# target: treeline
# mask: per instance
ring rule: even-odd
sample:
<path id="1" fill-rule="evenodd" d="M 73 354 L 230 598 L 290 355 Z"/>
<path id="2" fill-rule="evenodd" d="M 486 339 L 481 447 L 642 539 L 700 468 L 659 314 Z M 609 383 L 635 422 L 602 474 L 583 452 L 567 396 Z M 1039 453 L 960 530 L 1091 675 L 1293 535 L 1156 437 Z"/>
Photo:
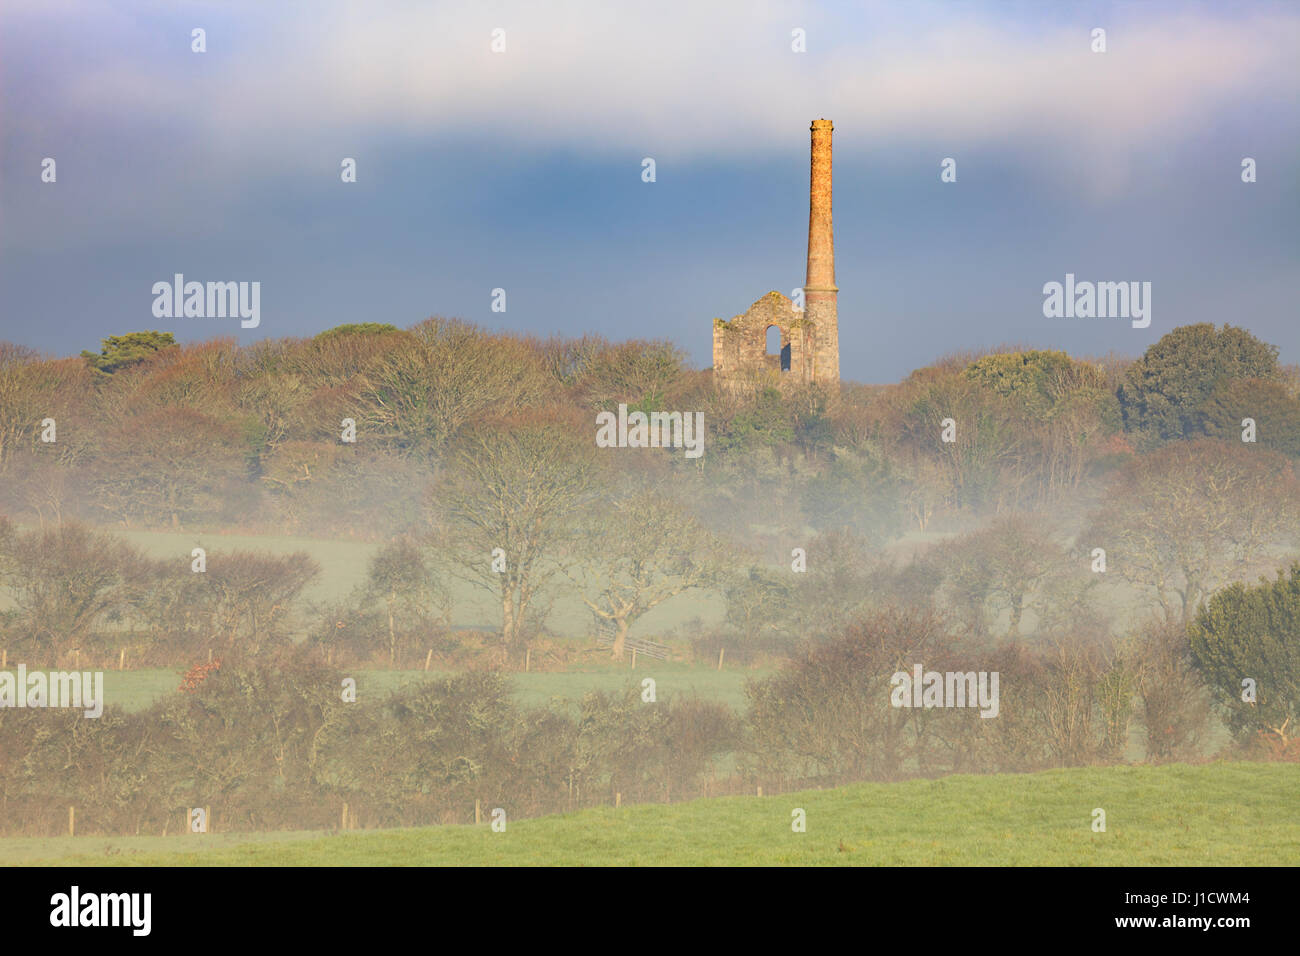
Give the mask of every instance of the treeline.
<path id="1" fill-rule="evenodd" d="M 1279 366 L 1276 349 L 1231 326 L 1191 325 L 1167 333 L 1137 362 L 1075 360 L 1059 352 L 1006 350 L 947 359 L 889 387 L 778 388 L 779 378 L 747 395 L 720 390 L 668 343 L 522 338 L 434 318 L 407 330 L 373 324 L 340 327 L 311 339 L 179 346 L 161 332 L 108 338 L 99 353 L 48 361 L 12 346 L 0 348 L 0 506 L 41 533 L 0 542 L 0 572 L 16 607 L 5 619 L 20 641 L 104 642 L 144 629 L 179 662 L 189 649 L 247 635 L 276 640 L 312 565 L 294 557 L 270 585 L 251 554 L 213 564 L 208 577 L 186 578 L 183 562 L 153 567 L 107 543 L 96 575 L 81 571 L 57 530 L 83 517 L 130 526 L 210 526 L 359 534 L 388 540 L 364 590 L 326 608 L 317 639 L 355 656 L 429 645 L 449 619 L 447 596 L 455 580 L 491 593 L 504 650 L 516 654 L 543 632 L 546 609 L 563 588 L 578 596 L 619 653 L 628 632 L 645 613 L 692 588 L 725 593 L 729 610 L 723 628 L 691 636 L 702 644 L 740 641 L 740 652 L 832 632 L 852 615 L 884 601 L 934 603 L 958 614 L 977 637 L 1077 613 L 1102 580 L 1120 578 L 1172 620 L 1186 620 L 1213 590 L 1282 563 L 1300 527 L 1300 404 L 1295 373 Z M 596 449 L 593 412 L 623 403 L 645 410 L 704 411 L 705 457 L 689 460 L 677 449 Z M 68 587 L 93 595 L 76 611 L 47 608 L 45 562 L 67 571 Z M 959 535 L 897 564 L 882 549 L 910 529 Z M 796 547 L 805 554 L 807 575 L 787 573 Z M 218 584 L 220 575 L 239 573 L 253 583 Z"/>
<path id="2" fill-rule="evenodd" d="M 214 552 L 201 558 L 152 559 L 108 533 L 74 522 L 23 532 L 0 516 L 0 592 L 10 606 L 0 611 L 0 637 L 7 656 L 34 666 L 78 663 L 103 667 L 120 659 L 122 652 L 130 650 L 130 666 L 187 665 L 212 654 L 223 655 L 235 649 L 254 654 L 286 645 L 300 632 L 301 621 L 294 616 L 302 589 L 319 573 L 319 566 L 305 553 L 280 556 L 248 551 Z M 198 560 L 203 561 L 203 573 L 195 573 Z"/>
<path id="3" fill-rule="evenodd" d="M 95 721 L 68 710 L 0 708 L 0 826 L 8 833 L 56 833 L 74 804 L 82 831 L 112 833 L 178 832 L 192 807 L 210 807 L 218 830 L 330 828 L 340 824 L 344 807 L 364 827 L 470 822 L 477 802 L 485 814 L 500 806 L 512 819 L 595 805 L 765 791 L 963 772 L 1013 772 L 1089 764 L 1199 759 L 1215 708 L 1234 734 L 1233 755 L 1300 760 L 1294 728 L 1300 705 L 1300 651 L 1293 637 L 1300 624 L 1300 564 L 1270 583 L 1224 589 L 1188 627 L 1155 622 L 1118 641 L 1084 621 L 1029 645 L 1010 640 L 973 650 L 930 611 L 887 608 L 852 623 L 831 640 L 812 642 L 776 676 L 748 683 L 746 714 L 684 696 L 650 700 L 641 684 L 536 709 L 518 705 L 506 677 L 477 672 L 408 686 L 379 698 L 350 697 L 346 671 L 327 666 L 317 650 L 284 648 L 196 666 L 178 692 L 137 714 L 110 707 Z M 996 698 L 938 707 L 897 707 L 895 675 L 926 671 L 968 673 L 995 688 Z"/>
<path id="4" fill-rule="evenodd" d="M 167 333 L 139 332 L 106 339 L 99 352 L 48 360 L 18 346 L 0 344 L 0 507 L 17 519 L 51 523 L 70 517 L 131 527 L 193 527 L 388 537 L 422 524 L 427 495 L 468 444 L 522 424 L 560 422 L 580 443 L 593 444 L 595 412 L 626 403 L 631 409 L 703 411 L 707 433 L 704 458 L 691 462 L 674 450 L 623 450 L 602 457 L 618 476 L 671 478 L 678 495 L 715 526 L 762 538 L 780 532 L 845 528 L 884 542 L 911 528 L 945 530 L 987 513 L 1054 507 L 1099 494 L 1107 476 L 1124 461 L 1172 442 L 1199 438 L 1239 440 L 1243 419 L 1252 419 L 1257 449 L 1300 456 L 1300 407 L 1295 370 L 1279 367 L 1276 349 L 1231 326 L 1187 325 L 1166 335 L 1139 360 L 1076 360 L 1059 352 L 1008 349 L 945 359 L 890 387 L 780 388 L 779 376 L 743 395 L 716 387 L 709 372 L 690 370 L 680 349 L 667 342 L 610 342 L 597 336 L 544 340 L 486 331 L 457 320 L 433 318 L 405 330 L 373 323 L 339 327 L 309 339 L 266 340 L 244 348 L 227 339 L 182 347 Z"/>
<path id="5" fill-rule="evenodd" d="M 322 829 L 340 824 L 345 803 L 364 827 L 471 822 L 476 800 L 488 811 L 500 805 L 514 818 L 613 802 L 616 791 L 628 802 L 696 796 L 715 776 L 715 761 L 735 746 L 738 722 L 727 707 L 689 699 L 644 704 L 637 687 L 620 694 L 590 693 L 571 709 L 526 709 L 513 702 L 511 682 L 498 674 L 470 673 L 403 689 L 379 699 L 344 702 L 342 672 L 325 666 L 317 654 L 285 651 L 200 667 L 185 689 L 143 712 L 129 714 L 111 706 L 95 721 L 69 711 L 0 708 L 0 827 L 7 833 L 53 833 L 75 804 L 79 828 L 94 833 L 179 833 L 191 807 L 211 807 L 219 830 Z"/>
<path id="6" fill-rule="evenodd" d="M 252 651 L 305 641 L 339 664 L 411 669 L 435 654 L 439 666 L 516 666 L 527 649 L 546 645 L 548 612 L 560 596 L 587 608 L 591 628 L 567 639 L 609 634 L 615 659 L 637 621 L 669 600 L 705 590 L 723 599 L 726 614 L 716 624 L 685 622 L 671 641 L 686 659 L 715 660 L 723 646 L 734 664 L 788 656 L 803 640 L 831 638 L 852 620 L 889 605 L 944 613 L 947 629 L 979 648 L 996 639 L 1046 633 L 1087 619 L 1112 632 L 1149 607 L 1171 623 L 1187 623 L 1212 594 L 1286 563 L 1300 536 L 1300 487 L 1287 460 L 1275 452 L 1207 439 L 1170 443 L 1118 467 L 1104 496 L 1072 531 L 1056 515 L 1010 512 L 903 557 L 880 552 L 873 539 L 850 528 L 804 533 L 786 554 L 765 555 L 738 535 L 722 534 L 665 488 L 602 482 L 594 450 L 573 441 L 564 427 L 515 428 L 464 449 L 459 471 L 449 469 L 428 509 L 429 525 L 392 539 L 373 555 L 361 586 L 312 606 L 302 596 L 320 570 L 309 555 L 239 551 L 151 558 L 106 532 L 73 521 L 25 531 L 0 518 L 0 646 L 31 665 L 84 661 L 110 665 L 126 650 L 131 666 L 188 665 L 239 648 Z M 486 655 L 481 631 L 466 639 L 456 597 L 472 586 L 491 597 L 490 628 L 495 651 Z"/>

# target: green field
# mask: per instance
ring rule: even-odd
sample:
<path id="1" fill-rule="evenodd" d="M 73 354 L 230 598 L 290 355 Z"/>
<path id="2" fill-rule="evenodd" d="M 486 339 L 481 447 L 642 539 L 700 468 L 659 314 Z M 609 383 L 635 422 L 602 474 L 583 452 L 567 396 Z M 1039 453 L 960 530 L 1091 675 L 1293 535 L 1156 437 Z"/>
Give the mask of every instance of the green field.
<path id="1" fill-rule="evenodd" d="M 354 832 L 321 836 L 304 833 L 115 838 L 0 839 L 0 864 L 13 865 L 630 865 L 1295 865 L 1300 863 L 1300 766 L 1292 764 L 1218 763 L 1196 766 L 1082 768 L 1023 775 L 962 776 L 887 784 L 867 784 L 773 796 L 716 798 L 678 804 L 596 809 L 530 820 L 508 821 L 506 832 L 492 832 L 487 824 Z M 791 832 L 791 812 L 797 807 L 806 810 L 807 832 Z M 1092 832 L 1093 808 L 1107 811 L 1107 831 Z"/>
<path id="2" fill-rule="evenodd" d="M 656 694 L 661 699 L 677 695 L 695 696 L 725 704 L 739 711 L 745 706 L 743 690 L 746 679 L 769 676 L 771 670 L 725 669 L 720 672 L 712 668 L 642 660 L 634 670 L 626 666 L 581 671 L 514 673 L 508 675 L 515 685 L 517 701 L 526 706 L 544 706 L 557 697 L 577 702 L 589 690 L 616 691 L 631 682 L 637 685 L 647 676 L 656 679 Z M 176 692 L 182 680 L 182 671 L 167 669 L 104 671 L 106 705 L 119 705 L 130 711 L 142 710 L 160 698 Z M 427 681 L 443 675 L 436 672 L 371 670 L 362 670 L 348 675 L 356 677 L 359 700 L 385 694 L 405 684 Z"/>

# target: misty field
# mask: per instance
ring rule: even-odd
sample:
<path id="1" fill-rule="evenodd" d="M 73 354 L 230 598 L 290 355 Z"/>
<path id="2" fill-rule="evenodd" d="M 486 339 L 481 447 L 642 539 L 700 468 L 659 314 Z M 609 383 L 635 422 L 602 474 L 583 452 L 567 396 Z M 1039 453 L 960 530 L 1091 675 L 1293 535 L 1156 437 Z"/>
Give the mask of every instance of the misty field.
<path id="1" fill-rule="evenodd" d="M 0 404 L 14 398 L 0 461 L 0 657 L 17 668 L 104 672 L 109 713 L 95 721 L 30 681 L 23 708 L 0 711 L 0 822 L 12 859 L 88 853 L 113 860 L 202 851 L 204 861 L 326 862 L 1043 863 L 1290 862 L 1295 859 L 1300 671 L 1300 371 L 1280 366 L 1277 348 L 1233 327 L 1179 326 L 1133 361 L 1020 350 L 953 354 L 893 385 L 830 387 L 765 379 L 737 392 L 663 342 L 536 341 L 435 317 L 406 330 L 367 323 L 247 348 L 222 340 L 182 346 L 160 331 L 106 339 L 100 353 L 53 360 L 0 344 Z M 708 465 L 643 442 L 615 455 L 590 439 L 592 416 L 634 405 L 662 415 L 687 408 L 711 423 Z M 477 803 L 509 810 L 509 835 L 471 828 Z M 166 838 L 197 808 L 211 807 L 213 835 Z M 668 644 L 673 664 L 634 658 L 638 638 Z M 62 426 L 57 444 L 35 429 L 48 416 Z M 808 810 L 808 832 L 789 833 L 793 809 Z M 1244 418 L 1257 423 L 1260 442 L 1237 439 Z M 1095 808 L 1109 813 L 1109 833 L 1091 831 Z M 1275 761 L 1227 768 L 1201 760 Z"/>
<path id="2" fill-rule="evenodd" d="M 367 568 L 384 543 L 355 539 L 339 539 L 273 534 L 231 534 L 203 531 L 117 530 L 116 534 L 154 559 L 173 558 L 187 567 L 193 547 L 203 547 L 210 553 L 249 550 L 275 555 L 305 552 L 320 565 L 320 573 L 302 590 L 303 601 L 323 603 L 341 598 L 366 583 Z M 633 636 L 655 639 L 698 618 L 706 624 L 721 620 L 726 606 L 719 594 L 697 591 L 675 597 L 645 614 L 632 629 Z M 500 611 L 492 596 L 461 581 L 448 581 L 455 600 L 455 627 L 492 627 Z M 572 595 L 560 594 L 548 618 L 548 627 L 562 638 L 584 639 L 589 628 L 591 616 Z M 908 541 L 925 539 L 914 534 Z"/>
<path id="3" fill-rule="evenodd" d="M 955 776 L 759 797 L 714 798 L 676 804 L 604 808 L 507 823 L 506 832 L 494 833 L 487 825 L 430 827 L 315 836 L 301 832 L 256 835 L 216 834 L 200 837 L 0 839 L 0 864 L 220 866 L 423 865 L 985 865 L 1158 866 L 1297 865 L 1300 856 L 1300 765 L 1275 763 L 1218 763 L 1196 766 L 1076 768 L 1021 775 Z M 806 811 L 807 832 L 792 833 L 791 814 L 796 807 Z M 1106 811 L 1106 833 L 1092 832 L 1093 809 Z"/>

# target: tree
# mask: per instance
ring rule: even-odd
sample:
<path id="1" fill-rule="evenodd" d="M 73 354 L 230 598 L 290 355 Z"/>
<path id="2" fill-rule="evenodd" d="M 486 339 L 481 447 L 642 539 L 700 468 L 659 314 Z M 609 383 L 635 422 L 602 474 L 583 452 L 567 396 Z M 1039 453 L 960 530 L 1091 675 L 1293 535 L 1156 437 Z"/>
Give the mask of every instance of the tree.
<path id="1" fill-rule="evenodd" d="M 1168 620 L 1189 620 L 1206 594 L 1243 572 L 1270 548 L 1292 540 L 1300 519 L 1300 486 L 1290 462 L 1278 453 L 1237 442 L 1201 440 L 1171 444 L 1132 460 L 1117 474 L 1083 538 L 1087 550 L 1098 546 L 1106 551 L 1108 567 L 1135 585 L 1152 588 Z"/>
<path id="2" fill-rule="evenodd" d="M 917 371 L 889 397 L 893 419 L 886 424 L 885 433 L 890 436 L 885 448 L 895 472 L 911 486 L 909 505 L 923 531 L 936 507 L 944 506 L 953 510 L 1016 505 L 1030 476 L 1026 463 L 1027 428 L 1024 411 L 1013 402 L 953 369 L 931 368 Z M 944 441 L 946 431 L 954 440 Z"/>
<path id="3" fill-rule="evenodd" d="M 64 519 L 77 513 L 78 506 L 85 501 L 86 471 L 52 454 L 42 454 L 37 450 L 23 451 L 11 460 L 7 469 L 8 480 L 0 484 L 0 509 L 9 508 L 14 514 L 25 512 L 34 513 L 41 527 L 60 524 Z"/>
<path id="4" fill-rule="evenodd" d="M 416 326 L 365 373 L 359 399 L 358 428 L 404 454 L 429 454 L 442 448 L 467 422 L 487 414 L 510 413 L 543 402 L 550 386 L 538 352 L 527 342 L 507 336 L 492 336 L 462 321 L 432 318 Z"/>
<path id="5" fill-rule="evenodd" d="M 259 457 L 263 461 L 274 456 L 283 444 L 293 440 L 294 433 L 304 434 L 308 431 L 302 427 L 304 416 L 316 414 L 319 407 L 311 405 L 313 391 L 301 375 L 286 372 L 282 373 L 254 376 L 243 379 L 236 393 L 237 406 L 246 415 L 253 416 L 260 426 Z"/>
<path id="6" fill-rule="evenodd" d="M 791 612 L 798 625 L 798 633 L 811 638 L 829 637 L 838 634 L 870 604 L 880 601 L 880 567 L 873 568 L 869 550 L 870 540 L 845 529 L 822 532 L 806 542 L 807 569 L 793 574 L 788 566 L 780 572 L 795 581 Z"/>
<path id="7" fill-rule="evenodd" d="M 367 322 L 363 323 L 348 323 L 333 327 L 318 334 L 315 338 L 319 340 L 340 336 L 357 335 L 378 335 L 401 332 L 396 325 L 385 323 Z"/>
<path id="8" fill-rule="evenodd" d="M 1200 411 L 1207 399 L 1226 381 L 1244 378 L 1276 379 L 1279 374 L 1278 349 L 1259 340 L 1245 330 L 1228 325 L 1218 330 L 1211 322 L 1177 327 L 1149 347 L 1141 359 L 1130 367 L 1118 394 L 1126 430 L 1138 433 L 1147 444 L 1194 437 L 1201 433 Z"/>
<path id="9" fill-rule="evenodd" d="M 1037 496 L 1042 501 L 1055 500 L 1062 493 L 1076 489 L 1083 478 L 1090 456 L 1099 448 L 1103 440 L 1121 428 L 1119 408 L 1102 366 L 1073 360 L 1062 351 L 1023 351 L 988 355 L 974 361 L 963 370 L 965 377 L 1006 400 L 1015 412 L 1015 418 L 1026 430 L 1025 454 L 1039 489 Z"/>
<path id="10" fill-rule="evenodd" d="M 108 374 L 139 364 L 157 352 L 176 344 L 174 336 L 171 332 L 146 331 L 129 333 L 121 336 L 109 336 L 101 341 L 101 351 L 98 355 L 89 351 L 82 351 L 81 356 L 93 370 Z"/>
<path id="11" fill-rule="evenodd" d="M 502 609 L 501 630 L 503 647 L 511 651 L 521 646 L 538 608 L 539 597 L 560 567 L 557 563 L 580 509 L 589 503 L 595 477 L 594 446 L 587 423 L 555 417 L 515 416 L 491 422 L 474 423 L 456 442 L 444 471 L 431 496 L 431 556 L 449 573 L 495 595 Z"/>
<path id="12" fill-rule="evenodd" d="M 304 519 L 303 498 L 310 497 L 306 492 L 318 486 L 329 477 L 346 451 L 346 447 L 337 442 L 286 441 L 279 445 L 272 454 L 262 461 L 259 478 L 277 504 L 289 530 Z"/>
<path id="13" fill-rule="evenodd" d="M 785 405 L 780 391 L 773 387 L 765 387 L 756 393 L 750 401 L 743 404 L 729 420 L 719 423 L 711 436 L 713 447 L 718 452 L 751 455 L 758 449 L 767 448 L 794 441 L 796 436 L 789 409 Z"/>
<path id="14" fill-rule="evenodd" d="M 110 535 L 74 522 L 32 532 L 17 532 L 8 523 L 0 529 L 0 580 L 17 609 L 20 640 L 32 651 L 55 656 L 88 644 L 110 613 L 127 608 L 134 589 L 147 566 L 139 552 Z"/>
<path id="15" fill-rule="evenodd" d="M 386 613 L 389 643 L 389 664 L 397 664 L 399 649 L 399 634 L 428 629 L 439 619 L 445 624 L 450 610 L 450 596 L 440 579 L 435 575 L 418 543 L 409 535 L 396 538 L 383 548 L 372 558 L 367 575 L 368 596 L 383 602 Z"/>
<path id="16" fill-rule="evenodd" d="M 1032 680 L 1023 681 L 1030 705 L 1055 766 L 1078 766 L 1102 760 L 1122 759 L 1128 739 L 1138 678 L 1138 664 L 1127 642 L 1116 642 L 1094 621 L 1083 620 L 1062 631 L 1042 638 Z"/>
<path id="17" fill-rule="evenodd" d="M 1199 409 L 1201 427 L 1207 436 L 1232 441 L 1239 440 L 1243 430 L 1242 420 L 1249 418 L 1255 422 L 1256 440 L 1259 445 L 1295 457 L 1300 455 L 1300 401 L 1293 397 L 1281 382 L 1252 378 L 1230 380 L 1220 384 Z"/>
<path id="18" fill-rule="evenodd" d="M 600 509 L 588 514 L 577 541 L 579 558 L 568 572 L 580 589 L 583 601 L 598 622 L 614 628 L 612 656 L 621 660 L 629 628 L 645 613 L 689 589 L 711 587 L 722 577 L 722 545 L 697 519 L 668 496 L 633 487 L 614 497 L 602 500 Z"/>
<path id="19" fill-rule="evenodd" d="M 169 522 L 176 528 L 185 520 L 218 514 L 225 505 L 230 486 L 246 476 L 248 447 L 237 426 L 190 408 L 174 407 L 143 412 L 120 423 L 105 436 L 104 448 L 97 463 L 94 488 L 99 505 L 125 522 L 137 517 Z"/>
<path id="20" fill-rule="evenodd" d="M 90 381 L 92 374 L 79 359 L 41 360 L 32 350 L 0 341 L 0 473 L 4 472 L 15 456 L 24 450 L 67 463 L 79 457 L 93 441 L 93 429 L 76 426 L 89 418 L 87 405 L 92 392 Z M 46 418 L 56 421 L 57 442 L 49 445 L 38 441 Z"/>
<path id="21" fill-rule="evenodd" d="M 809 479 L 801 497 L 802 510 L 810 525 L 819 531 L 850 530 L 878 545 L 901 536 L 903 514 L 902 491 L 892 472 L 889 462 L 879 456 L 868 453 L 857 455 L 846 451 L 837 454 L 831 463 Z"/>
<path id="22" fill-rule="evenodd" d="M 1141 630 L 1140 664 L 1137 690 L 1142 721 L 1146 731 L 1148 760 L 1168 760 L 1187 759 L 1197 755 L 1207 727 L 1209 699 L 1205 682 L 1193 659 L 1187 629 L 1181 625 L 1154 621 Z"/>
<path id="23" fill-rule="evenodd" d="M 1263 732 L 1286 748 L 1296 736 L 1300 721 L 1300 563 L 1293 563 L 1285 575 L 1280 570 L 1273 581 L 1264 580 L 1251 588 L 1237 582 L 1214 595 L 1188 628 L 1191 655 L 1227 716 L 1228 726 L 1240 737 Z M 1244 701 L 1247 680 L 1253 683 L 1254 699 Z"/>
<path id="24" fill-rule="evenodd" d="M 30 348 L 0 341 L 0 472 L 19 448 L 26 444 L 38 429 L 41 419 L 48 413 L 44 412 L 42 396 L 34 393 L 31 387 L 32 366 L 39 361 L 37 354 Z"/>
<path id="25" fill-rule="evenodd" d="M 983 636 L 986 632 L 986 613 L 990 608 L 997 612 L 1004 609 L 1009 613 L 1009 636 L 1018 636 L 1024 611 L 1030 607 L 1031 598 L 1045 579 L 1061 573 L 1068 558 L 1061 546 L 1055 542 L 1042 522 L 1027 515 L 1014 514 L 996 519 L 987 527 L 948 544 L 943 550 L 940 560 L 944 569 L 945 587 L 965 618 L 972 635 Z"/>
<path id="26" fill-rule="evenodd" d="M 610 343 L 602 336 L 589 333 L 573 339 L 554 336 L 542 343 L 540 350 L 543 365 L 551 376 L 566 387 L 574 387 L 589 377 L 597 356 L 610 348 Z"/>
<path id="27" fill-rule="evenodd" d="M 412 332 L 354 332 L 341 334 L 321 334 L 311 339 L 285 342 L 282 346 L 260 342 L 249 350 L 253 373 L 260 376 L 298 375 L 313 389 L 346 388 L 355 393 L 364 382 L 364 376 L 378 366 L 397 343 L 410 340 Z"/>
<path id="28" fill-rule="evenodd" d="M 727 604 L 726 623 L 746 640 L 754 639 L 766 634 L 788 633 L 794 630 L 795 590 L 791 575 L 754 565 L 733 576 L 724 589 L 724 596 Z"/>
<path id="29" fill-rule="evenodd" d="M 753 751 L 765 776 L 799 780 L 818 777 L 834 784 L 865 777 L 888 779 L 899 777 L 921 734 L 919 727 L 933 714 L 919 708 L 891 706 L 891 676 L 899 671 L 911 674 L 915 662 L 942 669 L 947 642 L 937 619 L 932 614 L 883 610 L 852 625 L 829 641 L 810 643 L 806 652 L 774 676 L 746 686 Z"/>
<path id="30" fill-rule="evenodd" d="M 621 402 L 646 411 L 659 406 L 669 392 L 685 375 L 685 355 L 679 347 L 666 340 L 634 341 L 613 344 L 601 341 L 596 349 L 579 347 L 575 350 L 550 351 L 550 365 L 553 370 L 570 372 L 572 379 L 585 394 L 586 403 L 592 407 L 612 408 Z M 556 359 L 562 360 L 557 368 Z"/>
<path id="31" fill-rule="evenodd" d="M 255 655 L 265 643 L 283 644 L 288 638 L 287 622 L 294 602 L 305 588 L 320 573 L 320 567 L 305 551 L 279 555 L 237 550 L 223 553 L 214 552 L 207 555 L 207 569 L 202 578 L 207 590 L 206 603 L 209 609 L 215 638 L 224 642 L 228 651 L 238 649 Z"/>
<path id="32" fill-rule="evenodd" d="M 1087 376 L 1087 367 L 1075 362 L 1064 352 L 1031 350 L 986 355 L 968 365 L 963 373 L 966 378 L 1005 397 L 1013 398 L 1027 410 L 1045 415 L 1065 391 L 1076 385 L 1079 379 Z"/>

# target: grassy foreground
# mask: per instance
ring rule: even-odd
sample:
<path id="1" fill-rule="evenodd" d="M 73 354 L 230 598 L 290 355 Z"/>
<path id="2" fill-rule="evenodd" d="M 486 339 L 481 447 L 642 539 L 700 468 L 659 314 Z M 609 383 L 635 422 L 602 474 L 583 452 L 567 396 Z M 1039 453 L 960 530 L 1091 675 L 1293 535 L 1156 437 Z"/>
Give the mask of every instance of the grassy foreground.
<path id="1" fill-rule="evenodd" d="M 1218 763 L 1198 766 L 1082 768 L 1023 775 L 962 776 L 887 784 L 863 784 L 777 796 L 717 798 L 678 804 L 596 809 L 530 820 L 508 821 L 506 832 L 493 832 L 487 825 L 432 827 L 315 836 L 301 833 L 122 838 L 86 837 L 36 840 L 0 839 L 0 864 L 297 866 L 316 865 L 1295 865 L 1300 862 L 1300 764 Z M 791 832 L 793 809 L 806 810 L 807 832 Z M 1092 832 L 1093 808 L 1106 810 L 1106 833 Z"/>

